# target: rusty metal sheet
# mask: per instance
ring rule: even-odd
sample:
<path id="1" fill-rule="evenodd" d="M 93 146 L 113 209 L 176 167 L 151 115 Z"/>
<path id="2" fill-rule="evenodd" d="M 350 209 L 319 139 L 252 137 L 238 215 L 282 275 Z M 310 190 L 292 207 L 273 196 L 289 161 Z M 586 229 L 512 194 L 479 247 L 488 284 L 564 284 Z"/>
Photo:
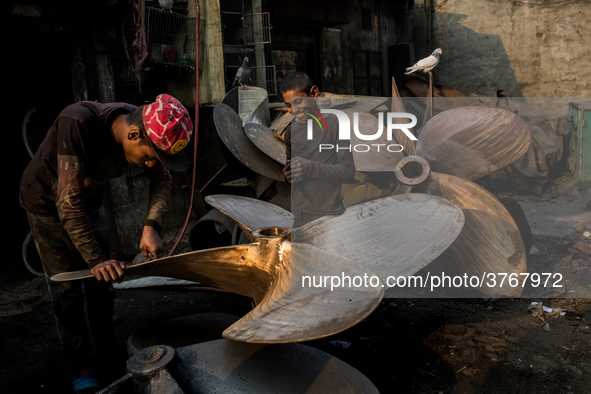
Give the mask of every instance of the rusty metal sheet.
<path id="1" fill-rule="evenodd" d="M 407 194 L 391 196 L 349 207 L 343 214 L 336 216 L 325 216 L 293 230 L 293 241 L 299 243 L 307 243 L 327 251 L 344 256 L 365 266 L 380 276 L 384 282 L 388 275 L 403 276 L 412 275 L 430 263 L 451 245 L 461 232 L 464 224 L 464 215 L 458 207 L 442 198 L 425 194 Z"/>
<path id="2" fill-rule="evenodd" d="M 223 142 L 230 151 L 244 166 L 257 173 L 268 178 L 276 180 L 283 181 L 284 177 L 281 165 L 270 158 L 252 143 L 245 133 L 239 115 L 229 106 L 220 102 L 215 108 L 213 112 L 215 125 L 218 133 Z"/>
<path id="3" fill-rule="evenodd" d="M 286 146 L 285 142 L 277 138 L 271 129 L 261 124 L 251 123 L 247 123 L 244 127 L 245 132 L 249 139 L 263 152 L 280 164 L 286 165 Z"/>
<path id="4" fill-rule="evenodd" d="M 422 157 L 428 161 L 431 167 L 431 171 L 458 176 L 470 180 L 474 180 L 489 174 L 512 163 L 525 154 L 530 146 L 531 136 L 529 127 L 525 121 L 516 114 L 501 108 L 481 106 L 470 106 L 447 110 L 433 117 L 421 131 L 416 147 L 416 155 Z"/>
<path id="5" fill-rule="evenodd" d="M 254 309 L 223 332 L 225 338 L 243 342 L 258 343 L 291 343 L 321 338 L 347 329 L 367 317 L 379 304 L 383 295 L 383 287 L 338 288 L 334 293 L 330 287 L 308 289 L 291 287 L 292 277 L 304 274 L 319 277 L 347 272 L 355 275 L 372 274 L 367 268 L 345 258 L 308 245 L 292 245 L 289 240 L 291 229 L 275 227 L 257 230 L 254 234 L 256 243 L 192 252 L 130 265 L 125 269 L 126 275 L 145 276 L 161 276 L 195 281 L 217 287 L 252 298 L 256 305 Z M 90 269 L 54 275 L 51 279 L 55 282 L 91 278 Z M 297 257 L 299 264 L 291 264 L 292 254 Z M 342 302 L 346 296 L 347 302 Z"/>
<path id="6" fill-rule="evenodd" d="M 211 195 L 204 198 L 207 203 L 231 218 L 236 221 L 249 240 L 254 241 L 253 232 L 258 229 L 273 226 L 293 227 L 293 214 L 279 206 L 256 199 L 247 197 L 230 195 Z"/>
<path id="7" fill-rule="evenodd" d="M 239 343 L 221 339 L 176 349 L 176 370 L 183 376 L 176 379 L 184 381 L 183 388 L 187 387 L 191 392 L 229 394 L 241 393 L 246 394 L 324 394 L 337 392 L 341 394 L 379 394 L 378 390 L 368 378 L 350 365 L 318 349 L 302 344 L 279 344 L 271 346 Z"/>

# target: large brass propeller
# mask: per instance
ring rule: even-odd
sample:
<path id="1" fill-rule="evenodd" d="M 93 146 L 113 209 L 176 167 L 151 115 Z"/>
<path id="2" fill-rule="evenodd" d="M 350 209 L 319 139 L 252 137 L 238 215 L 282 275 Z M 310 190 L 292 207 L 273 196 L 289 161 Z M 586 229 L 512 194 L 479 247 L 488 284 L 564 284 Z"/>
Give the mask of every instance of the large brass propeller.
<path id="1" fill-rule="evenodd" d="M 128 266 L 125 270 L 127 275 L 140 276 L 162 276 L 190 280 L 224 289 L 252 298 L 256 305 L 254 309 L 223 332 L 225 338 L 243 342 L 260 343 L 278 343 L 297 342 L 321 338 L 345 330 L 367 317 L 379 304 L 384 291 L 383 286 L 344 287 L 333 289 L 330 285 L 314 286 L 322 278 L 335 276 L 344 272 L 352 276 L 375 275 L 372 271 L 361 265 L 348 259 L 306 244 L 292 244 L 289 240 L 292 230 L 287 227 L 260 228 L 251 234 L 255 242 L 249 244 L 202 250 L 144 262 Z M 57 282 L 93 278 L 89 270 L 57 274 L 50 279 Z M 311 279 L 302 285 L 305 276 Z"/>

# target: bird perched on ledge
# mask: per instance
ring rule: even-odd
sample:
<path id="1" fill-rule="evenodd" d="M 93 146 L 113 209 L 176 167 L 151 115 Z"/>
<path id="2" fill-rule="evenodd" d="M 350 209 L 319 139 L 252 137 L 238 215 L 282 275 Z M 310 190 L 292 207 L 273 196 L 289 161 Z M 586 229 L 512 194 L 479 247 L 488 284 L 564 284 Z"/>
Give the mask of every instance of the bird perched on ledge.
<path id="1" fill-rule="evenodd" d="M 158 0 L 159 4 L 163 10 L 169 10 L 171 14 L 172 12 L 172 8 L 174 1 L 175 0 Z"/>
<path id="2" fill-rule="evenodd" d="M 431 55 L 418 61 L 412 66 L 407 68 L 405 74 L 406 75 L 413 73 L 417 71 L 423 72 L 431 75 L 431 72 L 439 62 L 442 51 L 440 48 L 437 48 Z"/>
<path id="3" fill-rule="evenodd" d="M 247 86 L 246 82 L 247 83 L 249 79 L 251 74 L 251 70 L 249 64 L 249 58 L 245 57 L 241 67 L 238 69 L 234 80 L 232 85 L 230 89 L 234 88 L 235 86 L 240 85 L 244 88 L 248 87 Z"/>

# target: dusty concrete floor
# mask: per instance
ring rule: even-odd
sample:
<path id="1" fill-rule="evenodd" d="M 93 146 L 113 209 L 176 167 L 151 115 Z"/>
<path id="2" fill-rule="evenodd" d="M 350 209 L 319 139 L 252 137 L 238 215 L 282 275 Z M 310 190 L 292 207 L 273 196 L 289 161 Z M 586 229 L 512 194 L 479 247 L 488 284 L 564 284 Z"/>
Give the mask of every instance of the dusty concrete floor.
<path id="1" fill-rule="evenodd" d="M 342 333 L 306 344 L 323 350 L 348 363 L 366 375 L 382 393 L 589 393 L 591 366 L 591 300 L 584 298 L 553 298 L 491 299 L 472 299 L 384 299 L 379 306 L 366 320 Z M 0 323 L 2 356 L 0 360 L 0 393 L 67 393 L 68 387 L 59 356 L 59 346 L 46 288 L 42 278 L 33 276 L 23 266 L 5 270 L 0 287 Z M 527 263 L 533 266 L 560 266 L 570 272 L 569 278 L 580 276 L 591 269 L 591 255 L 575 247 L 577 243 L 591 244 L 591 240 L 581 236 L 581 223 L 591 226 L 591 212 L 587 206 L 590 196 L 568 191 L 561 194 L 539 197 L 516 197 L 528 216 L 534 236 L 532 252 Z M 218 311 L 240 316 L 251 310 L 250 300 L 236 295 L 165 286 L 154 288 L 118 290 L 116 304 L 116 333 L 118 343 L 123 347 L 132 332 L 161 321 L 197 313 Z M 527 309 L 533 301 L 541 301 L 546 306 L 563 309 L 566 313 L 555 317 L 546 316 L 547 326 Z"/>

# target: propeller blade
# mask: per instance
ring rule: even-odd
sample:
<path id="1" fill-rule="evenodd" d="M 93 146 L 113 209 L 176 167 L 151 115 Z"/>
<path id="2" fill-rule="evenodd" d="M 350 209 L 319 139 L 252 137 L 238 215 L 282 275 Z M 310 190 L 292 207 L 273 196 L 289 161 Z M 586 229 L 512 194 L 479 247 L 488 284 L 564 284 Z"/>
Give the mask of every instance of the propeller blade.
<path id="1" fill-rule="evenodd" d="M 223 103 L 219 103 L 214 109 L 213 113 L 215 126 L 220 137 L 226 146 L 231 152 L 244 166 L 257 173 L 268 178 L 276 180 L 283 181 L 284 177 L 282 170 L 282 166 L 269 157 L 256 147 L 245 134 L 240 117 L 231 107 Z"/>
<path id="2" fill-rule="evenodd" d="M 223 332 L 223 337 L 233 340 L 252 343 L 282 343 L 306 341 L 325 337 L 345 330 L 366 318 L 379 304 L 383 295 L 384 288 L 373 272 L 365 267 L 341 256 L 320 249 L 310 245 L 285 242 L 282 257 L 276 261 L 276 270 L 271 286 L 264 299 L 249 313 Z M 332 288 L 331 284 L 336 285 L 337 277 L 340 285 L 343 274 L 351 278 L 368 276 L 376 278 L 373 286 L 362 286 L 356 287 L 352 284 Z M 325 281 L 323 286 L 313 287 L 327 277 L 333 278 L 330 283 Z"/>
<path id="3" fill-rule="evenodd" d="M 285 142 L 275 137 L 273 131 L 264 125 L 253 123 L 247 123 L 244 128 L 246 134 L 251 141 L 263 152 L 280 164 L 286 166 L 286 147 Z"/>
<path id="4" fill-rule="evenodd" d="M 240 114 L 243 120 L 244 127 L 248 123 L 253 123 L 268 126 L 271 122 L 271 121 L 267 91 L 261 88 L 253 87 L 253 89 L 241 89 L 241 98 L 240 107 L 246 107 L 245 102 L 249 102 L 249 106 L 257 104 L 253 111 L 251 106 L 246 114 L 247 116 Z M 253 95 L 254 89 L 258 90 L 258 93 Z"/>
<path id="5" fill-rule="evenodd" d="M 223 289 L 252 298 L 259 301 L 263 298 L 272 279 L 270 275 L 269 262 L 259 258 L 260 252 L 257 244 L 247 244 L 196 251 L 137 263 L 128 265 L 124 270 L 126 276 L 158 276 L 189 280 Z M 89 269 L 77 271 L 60 273 L 51 277 L 52 281 L 58 282 L 85 279 L 93 277 Z"/>
<path id="6" fill-rule="evenodd" d="M 317 219 L 293 230 L 293 242 L 310 244 L 333 253 L 346 257 L 363 265 L 378 274 L 385 283 L 388 276 L 406 276 L 414 274 L 431 262 L 453 243 L 462 230 L 464 219 L 461 209 L 443 198 L 421 194 L 406 194 L 387 197 L 348 207 L 344 213 L 338 216 L 328 216 Z"/>
<path id="7" fill-rule="evenodd" d="M 223 99 L 222 99 L 221 103 L 225 104 L 229 106 L 237 113 L 239 112 L 239 93 L 240 87 L 236 87 L 227 92 Z"/>
<path id="8" fill-rule="evenodd" d="M 276 205 L 252 198 L 232 195 L 212 195 L 205 197 L 205 201 L 210 205 L 236 221 L 249 240 L 254 241 L 253 231 L 259 229 L 273 226 L 292 227 L 293 223 L 293 215 L 288 211 Z"/>
<path id="9" fill-rule="evenodd" d="M 363 144 L 373 148 L 369 150 L 362 149 L 353 149 L 352 152 L 356 171 L 370 172 L 393 171 L 396 165 L 405 155 L 396 144 L 396 141 L 387 141 L 387 134 L 383 129 L 381 135 L 378 139 L 370 141 L 366 141 L 359 138 L 354 130 L 355 124 L 358 124 L 359 133 L 363 135 L 369 135 L 376 134 L 380 126 L 379 121 L 377 117 L 367 112 L 358 112 L 354 108 L 343 111 L 349 116 L 351 131 L 350 135 L 351 141 L 351 146 L 355 146 Z M 357 122 L 355 122 L 355 116 L 357 116 Z"/>
<path id="10" fill-rule="evenodd" d="M 523 290 L 521 273 L 527 273 L 527 262 L 524 244 L 519 229 L 514 220 L 503 204 L 488 191 L 472 182 L 456 176 L 436 173 L 431 173 L 431 178 L 428 182 L 429 193 L 443 197 L 462 209 L 465 219 L 464 228 L 453 244 L 438 257 L 447 275 L 464 275 L 481 277 L 485 274 L 506 274 L 508 279 L 512 273 L 519 281 L 519 286 L 510 286 L 506 280 L 504 286 L 500 286 L 502 277 L 496 277 L 496 287 L 483 286 L 479 289 L 488 294 L 502 296 L 520 296 Z"/>
<path id="11" fill-rule="evenodd" d="M 470 180 L 474 180 L 489 174 L 512 163 L 525 154 L 530 146 L 531 134 L 529 127 L 521 117 L 507 110 L 495 107 L 479 106 L 470 106 L 450 109 L 440 113 L 432 118 L 421 131 L 416 146 L 416 155 L 422 157 L 428 161 L 433 172 L 448 174 Z"/>

